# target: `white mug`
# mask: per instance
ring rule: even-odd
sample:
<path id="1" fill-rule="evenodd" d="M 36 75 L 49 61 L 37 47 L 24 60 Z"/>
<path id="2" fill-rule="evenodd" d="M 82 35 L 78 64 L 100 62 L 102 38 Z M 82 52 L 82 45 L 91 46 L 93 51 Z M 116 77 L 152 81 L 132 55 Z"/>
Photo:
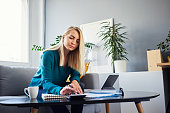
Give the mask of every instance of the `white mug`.
<path id="1" fill-rule="evenodd" d="M 39 89 L 39 87 L 37 86 L 32 87 L 24 88 L 24 93 L 31 98 L 37 98 L 38 93 Z"/>

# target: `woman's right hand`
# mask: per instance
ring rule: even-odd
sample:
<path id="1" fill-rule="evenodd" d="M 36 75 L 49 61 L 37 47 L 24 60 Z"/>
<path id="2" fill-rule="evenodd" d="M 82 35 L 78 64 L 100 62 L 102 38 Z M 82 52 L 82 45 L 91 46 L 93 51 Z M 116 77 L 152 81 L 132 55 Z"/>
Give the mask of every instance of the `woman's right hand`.
<path id="1" fill-rule="evenodd" d="M 76 90 L 75 89 L 70 87 L 70 86 L 67 85 L 60 90 L 60 94 L 63 95 L 70 94 L 74 92 L 76 95 Z"/>

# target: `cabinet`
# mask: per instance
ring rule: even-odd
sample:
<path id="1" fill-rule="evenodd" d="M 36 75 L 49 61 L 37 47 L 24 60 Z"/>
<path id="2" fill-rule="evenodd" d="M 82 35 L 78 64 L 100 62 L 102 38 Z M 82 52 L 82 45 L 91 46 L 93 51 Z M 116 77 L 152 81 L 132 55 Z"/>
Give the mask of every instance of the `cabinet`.
<path id="1" fill-rule="evenodd" d="M 133 72 L 119 73 L 119 86 L 123 88 L 125 92 L 126 91 L 141 91 L 156 92 L 160 94 L 160 96 L 156 98 L 152 99 L 150 100 L 152 101 L 144 102 L 142 103 L 144 110 L 144 112 L 149 113 L 165 113 L 166 104 L 165 104 L 167 100 L 167 96 L 166 87 L 164 87 L 164 83 L 166 82 L 164 79 L 163 72 L 161 71 L 148 71 L 144 72 Z M 134 105 L 134 103 L 121 103 L 121 113 L 137 113 L 137 111 Z"/>

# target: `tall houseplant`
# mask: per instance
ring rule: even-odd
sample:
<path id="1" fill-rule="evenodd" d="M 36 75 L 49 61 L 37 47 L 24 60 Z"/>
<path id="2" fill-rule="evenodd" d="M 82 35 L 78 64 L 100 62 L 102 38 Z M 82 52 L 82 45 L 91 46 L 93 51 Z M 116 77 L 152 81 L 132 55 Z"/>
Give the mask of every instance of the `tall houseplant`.
<path id="1" fill-rule="evenodd" d="M 128 60 L 128 58 L 126 57 L 128 53 L 127 54 L 127 50 L 123 47 L 123 44 L 125 44 L 125 40 L 128 39 L 124 36 L 126 36 L 127 32 L 124 32 L 120 33 L 120 29 L 121 30 L 125 28 L 125 26 L 121 26 L 121 23 L 116 24 L 112 25 L 110 25 L 110 22 L 102 22 L 101 25 L 100 32 L 99 30 L 98 35 L 104 42 L 104 48 L 107 52 L 107 55 L 105 56 L 111 56 L 112 64 L 114 64 L 115 72 L 121 72 L 118 70 L 121 69 L 116 67 L 117 63 L 118 62 L 124 62 L 125 64 L 124 63 L 125 67 L 125 70 L 123 71 L 126 71 L 126 60 Z M 121 64 L 117 64 L 119 65 L 121 65 Z"/>

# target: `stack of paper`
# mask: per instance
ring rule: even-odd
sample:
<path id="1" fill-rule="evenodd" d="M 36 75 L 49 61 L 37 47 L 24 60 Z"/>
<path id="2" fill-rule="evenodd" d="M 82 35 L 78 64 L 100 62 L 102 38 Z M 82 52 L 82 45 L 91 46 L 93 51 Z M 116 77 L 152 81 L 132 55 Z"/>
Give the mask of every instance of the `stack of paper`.
<path id="1" fill-rule="evenodd" d="M 92 93 L 101 94 L 114 94 L 118 92 L 115 90 L 99 90 L 93 89 L 95 90 L 89 90 L 88 93 Z"/>
<path id="2" fill-rule="evenodd" d="M 121 95 L 121 93 L 120 93 L 115 90 L 90 90 L 86 93 L 85 93 L 87 98 L 101 98 L 108 97 Z"/>

